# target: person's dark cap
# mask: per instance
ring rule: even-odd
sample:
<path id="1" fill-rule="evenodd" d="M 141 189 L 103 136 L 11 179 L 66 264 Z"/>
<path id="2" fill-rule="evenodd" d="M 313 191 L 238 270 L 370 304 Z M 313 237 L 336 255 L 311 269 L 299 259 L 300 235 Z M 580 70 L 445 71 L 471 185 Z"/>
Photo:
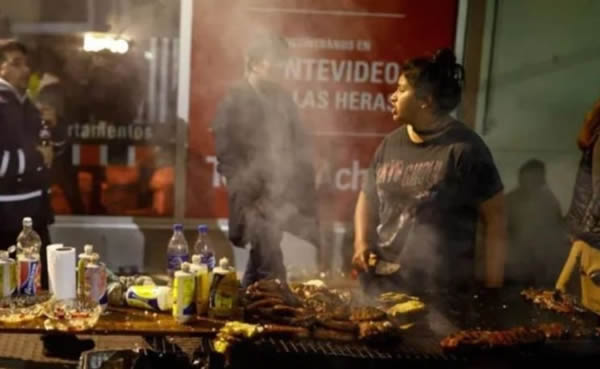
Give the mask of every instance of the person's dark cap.
<path id="1" fill-rule="evenodd" d="M 533 171 L 545 171 L 546 167 L 544 163 L 540 160 L 536 159 L 530 159 L 521 166 L 520 171 L 522 173 Z"/>
<path id="2" fill-rule="evenodd" d="M 20 51 L 25 54 L 27 53 L 27 48 L 24 43 L 23 43 L 16 39 L 0 39 L 0 54 L 2 54 L 7 51 L 12 51 L 16 50 Z"/>

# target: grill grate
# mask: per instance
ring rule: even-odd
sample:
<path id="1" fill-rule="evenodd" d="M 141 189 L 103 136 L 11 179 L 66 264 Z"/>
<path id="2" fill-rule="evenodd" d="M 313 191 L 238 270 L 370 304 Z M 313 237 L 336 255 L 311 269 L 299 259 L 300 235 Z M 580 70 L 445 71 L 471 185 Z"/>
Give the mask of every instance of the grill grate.
<path id="1" fill-rule="evenodd" d="M 262 353 L 274 354 L 331 357 L 370 360 L 416 360 L 420 361 L 443 360 L 458 360 L 458 358 L 452 355 L 446 355 L 437 350 L 438 342 L 432 338 L 427 340 L 423 340 L 417 344 L 405 343 L 395 346 L 378 347 L 360 343 L 340 343 L 328 341 L 304 340 L 287 340 L 271 338 L 264 338 L 253 342 L 247 349 L 255 350 Z"/>

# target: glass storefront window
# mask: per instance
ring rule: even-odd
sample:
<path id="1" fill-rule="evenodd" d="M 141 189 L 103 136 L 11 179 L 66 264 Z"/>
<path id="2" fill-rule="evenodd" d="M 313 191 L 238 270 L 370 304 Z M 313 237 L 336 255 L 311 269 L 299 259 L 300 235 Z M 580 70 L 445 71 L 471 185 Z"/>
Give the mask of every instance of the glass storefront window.
<path id="1" fill-rule="evenodd" d="M 55 145 L 55 156 L 53 167 L 52 204 L 56 214 L 93 215 L 172 216 L 174 211 L 174 189 L 175 137 L 179 52 L 179 1 L 95 1 L 62 0 L 13 2 L 6 10 L 0 31 L 5 33 L 1 37 L 15 37 L 25 42 L 28 48 L 31 70 L 29 94 L 39 107 L 49 106 L 57 112 L 59 119 L 53 130 Z"/>

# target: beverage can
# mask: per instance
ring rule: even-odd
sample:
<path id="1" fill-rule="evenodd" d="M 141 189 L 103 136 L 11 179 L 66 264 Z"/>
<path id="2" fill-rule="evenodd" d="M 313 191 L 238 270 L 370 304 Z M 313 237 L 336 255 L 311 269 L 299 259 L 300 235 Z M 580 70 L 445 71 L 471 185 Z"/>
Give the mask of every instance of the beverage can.
<path id="1" fill-rule="evenodd" d="M 173 316 L 178 323 L 185 323 L 190 321 L 194 314 L 195 306 L 195 277 L 189 272 L 190 268 L 189 263 L 182 263 L 182 270 L 175 272 L 173 284 Z"/>
<path id="2" fill-rule="evenodd" d="M 38 256 L 30 256 L 32 257 L 21 256 L 17 263 L 18 287 L 18 291 L 19 295 L 32 296 L 36 295 L 41 288 L 41 264 Z"/>
<path id="3" fill-rule="evenodd" d="M 0 255 L 0 297 L 9 297 L 13 295 L 17 287 L 17 272 L 16 261 L 10 258 L 7 251 L 3 251 Z"/>

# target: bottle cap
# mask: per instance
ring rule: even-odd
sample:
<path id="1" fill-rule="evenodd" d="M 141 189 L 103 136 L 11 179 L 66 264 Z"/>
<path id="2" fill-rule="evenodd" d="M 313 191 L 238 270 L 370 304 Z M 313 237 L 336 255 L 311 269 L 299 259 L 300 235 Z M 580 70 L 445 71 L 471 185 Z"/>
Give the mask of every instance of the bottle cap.
<path id="1" fill-rule="evenodd" d="M 98 253 L 92 253 L 90 256 L 90 258 L 91 262 L 96 263 L 99 261 L 100 257 Z"/>
<path id="2" fill-rule="evenodd" d="M 173 227 L 174 231 L 183 231 L 183 225 L 181 224 L 174 224 Z"/>
<path id="3" fill-rule="evenodd" d="M 197 265 L 201 264 L 201 256 L 199 255 L 193 255 L 192 258 L 192 264 Z"/>
<path id="4" fill-rule="evenodd" d="M 201 224 L 200 226 L 199 224 L 197 228 L 199 232 L 204 233 L 208 233 L 208 226 L 204 224 Z"/>
<path id="5" fill-rule="evenodd" d="M 188 262 L 183 262 L 181 265 L 181 270 L 185 272 L 189 272 L 190 270 L 190 263 Z"/>
<path id="6" fill-rule="evenodd" d="M 229 260 L 225 257 L 224 257 L 219 260 L 219 267 L 224 269 L 228 269 L 229 267 Z"/>
<path id="7" fill-rule="evenodd" d="M 93 253 L 93 245 L 89 244 L 86 244 L 84 247 L 84 253 L 87 255 L 92 255 Z"/>
<path id="8" fill-rule="evenodd" d="M 24 217 L 22 223 L 22 225 L 28 227 L 32 227 L 33 223 L 33 222 L 31 217 Z"/>

